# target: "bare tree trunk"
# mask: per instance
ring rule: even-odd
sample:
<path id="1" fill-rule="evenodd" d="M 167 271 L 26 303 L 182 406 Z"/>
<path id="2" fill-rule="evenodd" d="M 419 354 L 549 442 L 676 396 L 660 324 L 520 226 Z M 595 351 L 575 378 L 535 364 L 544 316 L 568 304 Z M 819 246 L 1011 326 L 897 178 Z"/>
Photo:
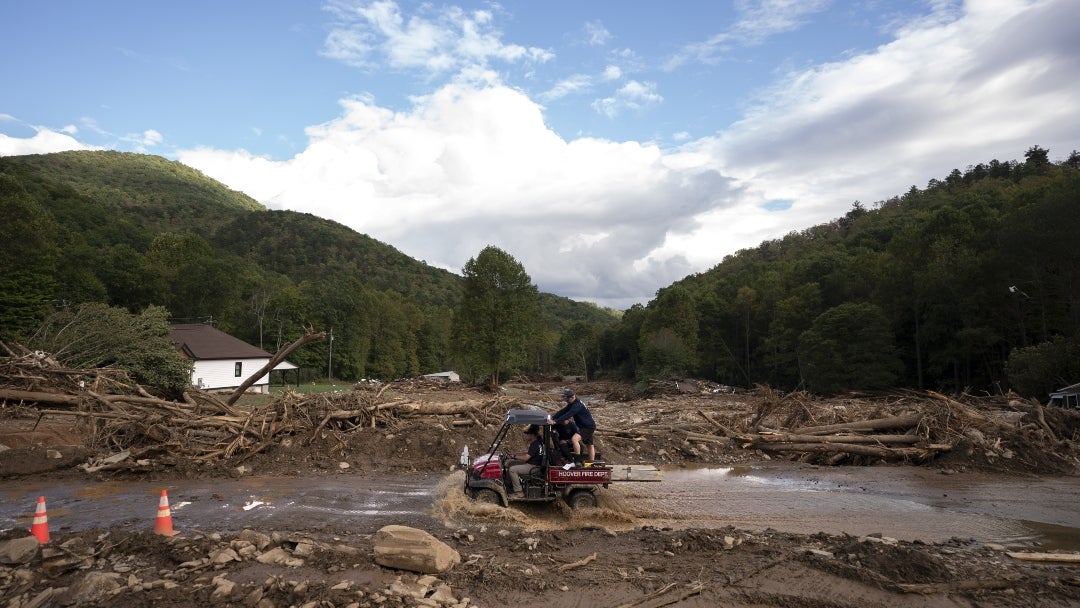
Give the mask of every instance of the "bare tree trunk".
<path id="1" fill-rule="evenodd" d="M 322 339 L 326 336 L 326 332 L 313 333 L 313 329 L 309 327 L 305 329 L 305 334 L 301 338 L 277 352 L 270 360 L 269 362 L 243 382 L 225 402 L 229 405 L 234 404 L 244 392 L 260 378 L 271 370 L 299 347 L 309 342 Z"/>

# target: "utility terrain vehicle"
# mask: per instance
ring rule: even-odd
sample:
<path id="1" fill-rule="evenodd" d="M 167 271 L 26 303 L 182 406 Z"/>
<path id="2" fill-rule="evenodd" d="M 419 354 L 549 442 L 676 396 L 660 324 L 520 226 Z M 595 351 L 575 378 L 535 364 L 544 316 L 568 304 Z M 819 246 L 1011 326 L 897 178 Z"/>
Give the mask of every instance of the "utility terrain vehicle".
<path id="1" fill-rule="evenodd" d="M 660 470 L 650 465 L 608 465 L 599 459 L 578 468 L 563 458 L 557 446 L 556 432 L 547 422 L 549 413 L 536 409 L 510 409 L 503 423 L 485 454 L 469 460 L 467 445 L 462 455 L 461 464 L 465 471 L 464 492 L 475 501 L 508 506 L 512 502 L 552 502 L 561 499 L 573 509 L 597 506 L 597 492 L 615 481 L 660 481 Z M 508 491 L 511 486 L 508 469 L 511 455 L 501 448 L 511 430 L 521 431 L 529 425 L 538 425 L 545 456 L 544 464 L 533 468 L 532 473 L 521 476 L 523 497 L 511 498 Z"/>

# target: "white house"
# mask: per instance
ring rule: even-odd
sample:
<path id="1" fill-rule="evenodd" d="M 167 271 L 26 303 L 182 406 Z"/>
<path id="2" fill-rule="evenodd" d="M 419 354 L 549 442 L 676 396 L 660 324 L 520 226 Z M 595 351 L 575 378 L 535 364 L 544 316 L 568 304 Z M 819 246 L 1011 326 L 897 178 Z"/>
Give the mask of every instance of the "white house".
<path id="1" fill-rule="evenodd" d="M 172 324 L 170 338 L 180 353 L 192 361 L 194 365 L 191 380 L 192 384 L 206 390 L 235 389 L 249 377 L 267 364 L 271 358 L 270 354 L 260 349 L 211 326 L 203 324 Z M 254 392 L 265 393 L 269 392 L 269 374 L 265 374 L 248 389 Z M 274 371 L 296 369 L 297 365 L 284 361 L 274 367 Z"/>

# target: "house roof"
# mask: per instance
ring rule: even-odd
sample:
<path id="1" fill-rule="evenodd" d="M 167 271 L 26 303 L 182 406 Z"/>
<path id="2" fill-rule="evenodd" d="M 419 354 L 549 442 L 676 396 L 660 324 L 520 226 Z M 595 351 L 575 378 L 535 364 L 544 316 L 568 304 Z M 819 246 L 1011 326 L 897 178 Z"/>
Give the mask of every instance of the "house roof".
<path id="1" fill-rule="evenodd" d="M 267 352 L 206 324 L 177 324 L 171 326 L 170 339 L 182 353 L 194 360 L 232 359 L 247 358 L 261 358 L 268 359 L 272 356 Z"/>
<path id="2" fill-rule="evenodd" d="M 1062 396 L 1068 394 L 1070 395 L 1080 393 L 1080 382 L 1057 390 L 1051 393 L 1051 396 Z"/>

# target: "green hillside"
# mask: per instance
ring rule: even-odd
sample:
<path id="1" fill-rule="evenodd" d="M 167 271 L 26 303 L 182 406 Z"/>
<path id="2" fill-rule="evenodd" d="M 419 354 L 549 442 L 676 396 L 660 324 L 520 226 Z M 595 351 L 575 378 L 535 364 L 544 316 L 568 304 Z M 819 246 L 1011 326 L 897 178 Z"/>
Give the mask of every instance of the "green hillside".
<path id="1" fill-rule="evenodd" d="M 458 275 L 426 265 L 387 245 L 335 222 L 302 213 L 272 210 L 184 165 L 155 156 L 113 152 L 84 151 L 0 158 L 0 202 L 5 220 L 0 235 L 8 245 L 0 253 L 0 336 L 27 336 L 49 309 L 96 301 L 138 312 L 150 305 L 164 306 L 178 322 L 212 321 L 218 327 L 271 351 L 299 336 L 305 328 L 334 329 L 333 374 L 342 378 L 408 376 L 451 368 L 454 363 L 448 342 L 453 313 L 461 294 L 462 279 Z M 597 323 L 614 323 L 614 316 L 591 305 L 545 294 L 544 309 L 550 331 L 557 332 L 583 317 Z M 294 358 L 313 374 L 329 372 L 329 344 L 311 347 Z M 552 360 L 550 353 L 533 359 Z"/>
<path id="2" fill-rule="evenodd" d="M 75 193 L 90 198 L 114 210 L 126 212 L 131 220 L 149 228 L 160 230 L 175 229 L 178 225 L 187 224 L 194 232 L 211 231 L 238 211 L 266 210 L 263 206 L 245 194 L 225 188 L 222 184 L 183 164 L 156 156 L 110 151 L 81 151 L 52 154 L 22 156 L 13 161 L 22 169 L 22 176 L 58 187 L 68 186 Z"/>
<path id="3" fill-rule="evenodd" d="M 627 311 L 621 326 L 609 332 L 605 364 L 638 378 L 687 373 L 741 387 L 759 384 L 824 393 L 904 387 L 998 393 L 1011 389 L 1043 400 L 1054 389 L 1080 382 L 1080 252 L 1075 243 L 1080 230 L 1080 155 L 1075 151 L 1062 163 L 1051 163 L 1046 149 L 1030 148 L 1022 162 L 993 160 L 950 173 L 896 197 L 867 206 L 856 201 L 844 216 L 733 254 L 708 271 L 688 277 L 660 291 L 647 307 Z"/>

